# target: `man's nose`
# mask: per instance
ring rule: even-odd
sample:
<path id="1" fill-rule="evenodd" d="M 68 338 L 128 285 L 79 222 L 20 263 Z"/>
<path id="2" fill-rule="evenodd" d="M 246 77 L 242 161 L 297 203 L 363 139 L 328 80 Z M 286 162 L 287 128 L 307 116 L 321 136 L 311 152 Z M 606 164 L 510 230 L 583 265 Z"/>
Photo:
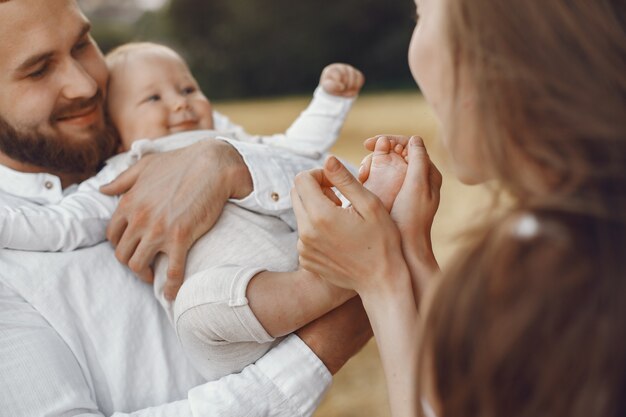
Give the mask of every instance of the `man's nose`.
<path id="1" fill-rule="evenodd" d="M 66 61 L 62 74 L 63 78 L 62 80 L 63 84 L 62 94 L 65 98 L 70 100 L 84 98 L 90 98 L 96 95 L 98 88 L 97 82 L 93 78 L 78 61 L 71 59 Z"/>

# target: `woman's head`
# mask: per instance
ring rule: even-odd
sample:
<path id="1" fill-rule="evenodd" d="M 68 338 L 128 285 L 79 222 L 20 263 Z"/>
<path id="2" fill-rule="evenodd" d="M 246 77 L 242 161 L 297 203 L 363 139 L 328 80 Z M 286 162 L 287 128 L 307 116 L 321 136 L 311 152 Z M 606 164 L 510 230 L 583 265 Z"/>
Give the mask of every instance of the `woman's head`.
<path id="1" fill-rule="evenodd" d="M 626 4 L 620 0 L 572 0 L 503 2 L 496 0 L 417 0 L 420 19 L 415 31 L 409 57 L 414 76 L 442 122 L 444 138 L 461 178 L 471 183 L 490 178 L 499 179 L 517 198 L 526 199 L 557 192 L 568 193 L 626 184 L 626 39 Z"/>

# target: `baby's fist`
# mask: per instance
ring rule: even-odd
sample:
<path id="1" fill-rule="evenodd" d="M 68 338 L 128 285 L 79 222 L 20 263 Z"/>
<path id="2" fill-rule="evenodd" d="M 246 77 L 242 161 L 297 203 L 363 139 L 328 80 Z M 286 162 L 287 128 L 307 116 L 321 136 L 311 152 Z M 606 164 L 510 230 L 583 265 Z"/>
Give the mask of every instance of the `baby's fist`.
<path id="1" fill-rule="evenodd" d="M 359 70 L 347 64 L 339 63 L 332 63 L 323 69 L 320 79 L 320 85 L 328 94 L 345 97 L 354 97 L 358 94 L 364 83 L 364 76 Z"/>

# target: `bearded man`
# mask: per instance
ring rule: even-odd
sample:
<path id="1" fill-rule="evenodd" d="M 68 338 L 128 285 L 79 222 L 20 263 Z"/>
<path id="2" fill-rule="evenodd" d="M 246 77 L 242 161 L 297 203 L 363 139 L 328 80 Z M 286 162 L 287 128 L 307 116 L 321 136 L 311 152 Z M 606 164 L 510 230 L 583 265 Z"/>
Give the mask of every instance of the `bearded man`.
<path id="1" fill-rule="evenodd" d="M 371 330 L 358 300 L 352 301 L 298 331 L 241 373 L 208 383 L 201 380 L 183 355 L 170 324 L 152 296 L 152 290 L 123 266 L 133 257 L 132 270 L 145 281 L 151 281 L 150 263 L 159 252 L 168 255 L 170 287 L 174 294 L 182 281 L 186 253 L 195 240 L 211 228 L 228 198 L 251 210 L 277 214 L 289 208 L 289 188 L 295 172 L 319 163 L 260 145 L 209 140 L 178 151 L 146 157 L 107 188 L 109 193 L 125 193 L 108 231 L 109 242 L 68 253 L 41 253 L 0 249 L 0 411 L 7 416 L 167 415 L 184 416 L 311 416 L 333 374 L 371 337 Z M 75 184 L 94 174 L 117 147 L 116 137 L 107 128 L 103 112 L 108 73 L 101 53 L 90 35 L 90 25 L 74 0 L 0 0 L 0 204 L 7 207 L 53 203 L 72 192 Z"/>

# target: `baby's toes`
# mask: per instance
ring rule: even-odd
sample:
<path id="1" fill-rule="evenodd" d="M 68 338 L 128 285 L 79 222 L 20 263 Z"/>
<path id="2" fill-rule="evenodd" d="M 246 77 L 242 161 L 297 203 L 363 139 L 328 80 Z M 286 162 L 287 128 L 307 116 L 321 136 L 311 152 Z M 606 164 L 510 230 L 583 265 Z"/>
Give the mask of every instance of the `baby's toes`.
<path id="1" fill-rule="evenodd" d="M 382 137 L 377 140 L 374 151 L 375 156 L 376 155 L 389 154 L 389 153 L 392 148 L 392 144 L 390 140 L 386 137 Z"/>

